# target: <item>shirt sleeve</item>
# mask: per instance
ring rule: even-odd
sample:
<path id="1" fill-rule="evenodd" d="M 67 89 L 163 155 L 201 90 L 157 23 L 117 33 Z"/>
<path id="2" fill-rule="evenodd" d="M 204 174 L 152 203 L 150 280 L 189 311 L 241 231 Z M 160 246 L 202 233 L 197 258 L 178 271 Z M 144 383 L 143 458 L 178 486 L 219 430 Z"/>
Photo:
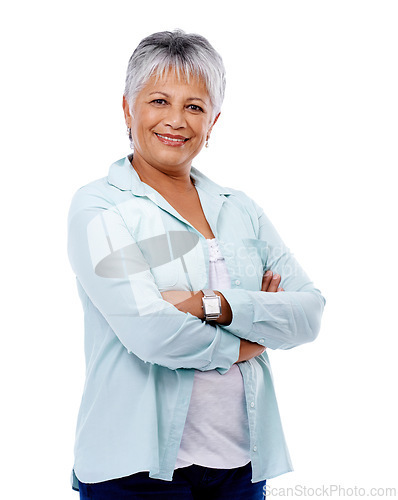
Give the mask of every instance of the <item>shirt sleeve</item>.
<path id="1" fill-rule="evenodd" d="M 277 293 L 236 289 L 220 290 L 231 307 L 233 318 L 231 323 L 223 329 L 244 339 L 261 344 L 272 349 L 289 349 L 314 340 L 319 332 L 325 300 L 320 291 L 315 287 L 290 251 L 283 242 L 279 235 L 261 208 L 250 199 L 254 206 L 256 215 L 255 225 L 258 231 L 258 237 L 257 241 L 252 242 L 261 258 L 263 265 L 263 272 L 270 270 L 281 275 L 281 286 L 286 291 Z"/>
<path id="2" fill-rule="evenodd" d="M 134 354 L 144 361 L 173 369 L 184 368 L 193 368 L 204 371 L 215 369 L 224 374 L 239 357 L 240 340 L 234 335 L 218 326 L 209 325 L 192 315 L 181 312 L 162 298 L 150 268 L 134 236 L 134 231 L 126 225 L 116 205 L 111 203 L 101 192 L 87 186 L 78 191 L 73 198 L 68 217 L 68 256 L 78 281 L 92 303 L 97 308 L 127 351 Z"/>

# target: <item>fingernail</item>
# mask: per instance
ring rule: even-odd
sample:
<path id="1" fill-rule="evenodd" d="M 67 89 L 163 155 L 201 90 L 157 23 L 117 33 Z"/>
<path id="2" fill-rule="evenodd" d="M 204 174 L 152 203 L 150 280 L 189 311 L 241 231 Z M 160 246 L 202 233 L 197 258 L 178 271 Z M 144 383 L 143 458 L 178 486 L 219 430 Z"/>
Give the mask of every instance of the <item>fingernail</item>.
<path id="1" fill-rule="evenodd" d="M 272 271 L 270 271 L 268 270 L 265 274 L 266 277 L 270 277 L 268 276 L 272 275 Z"/>
<path id="2" fill-rule="evenodd" d="M 276 273 L 273 277 L 274 280 L 278 279 L 279 277 L 278 273 L 277 275 Z"/>

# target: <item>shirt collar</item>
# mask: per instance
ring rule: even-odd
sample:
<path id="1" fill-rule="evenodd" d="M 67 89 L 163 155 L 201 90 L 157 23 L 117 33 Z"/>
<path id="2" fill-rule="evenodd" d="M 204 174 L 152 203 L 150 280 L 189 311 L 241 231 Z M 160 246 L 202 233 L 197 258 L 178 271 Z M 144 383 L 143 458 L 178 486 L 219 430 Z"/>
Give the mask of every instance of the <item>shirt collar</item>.
<path id="1" fill-rule="evenodd" d="M 142 182 L 137 173 L 131 164 L 132 154 L 117 161 L 111 165 L 108 175 L 108 183 L 116 187 L 121 190 L 130 190 L 134 195 L 145 196 L 147 192 L 146 188 L 146 184 Z M 208 192 L 220 195 L 227 195 L 231 194 L 231 191 L 224 187 L 219 185 L 211 180 L 201 172 L 194 167 L 191 167 L 191 176 L 194 181 L 196 186 Z"/>

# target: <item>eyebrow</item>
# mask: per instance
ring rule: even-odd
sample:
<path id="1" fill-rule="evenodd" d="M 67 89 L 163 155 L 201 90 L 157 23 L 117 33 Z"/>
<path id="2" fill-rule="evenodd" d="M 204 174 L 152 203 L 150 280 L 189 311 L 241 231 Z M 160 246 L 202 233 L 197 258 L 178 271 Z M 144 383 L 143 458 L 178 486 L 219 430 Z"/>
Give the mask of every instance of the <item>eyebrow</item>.
<path id="1" fill-rule="evenodd" d="M 168 98 L 170 97 L 170 95 L 161 91 L 154 91 L 149 94 L 149 95 L 158 94 L 160 94 Z M 201 98 L 197 97 L 191 97 L 186 100 L 188 101 L 198 100 L 200 101 L 207 105 L 208 103 Z"/>

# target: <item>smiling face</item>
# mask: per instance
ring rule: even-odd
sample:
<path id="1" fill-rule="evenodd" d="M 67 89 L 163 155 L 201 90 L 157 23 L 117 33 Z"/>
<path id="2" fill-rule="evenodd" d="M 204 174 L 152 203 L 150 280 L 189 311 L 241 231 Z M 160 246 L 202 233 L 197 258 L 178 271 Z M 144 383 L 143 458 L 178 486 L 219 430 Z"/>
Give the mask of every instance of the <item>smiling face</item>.
<path id="1" fill-rule="evenodd" d="M 164 172 L 171 173 L 189 170 L 193 159 L 200 151 L 210 135 L 211 130 L 218 117 L 212 121 L 213 108 L 205 84 L 199 79 L 191 78 L 189 84 L 183 77 L 179 78 L 171 71 L 157 79 L 153 75 L 148 81 L 145 86 L 138 94 L 134 102 L 131 117 L 126 99 L 123 100 L 126 123 L 131 130 L 134 146 L 134 163 L 142 162 Z"/>

